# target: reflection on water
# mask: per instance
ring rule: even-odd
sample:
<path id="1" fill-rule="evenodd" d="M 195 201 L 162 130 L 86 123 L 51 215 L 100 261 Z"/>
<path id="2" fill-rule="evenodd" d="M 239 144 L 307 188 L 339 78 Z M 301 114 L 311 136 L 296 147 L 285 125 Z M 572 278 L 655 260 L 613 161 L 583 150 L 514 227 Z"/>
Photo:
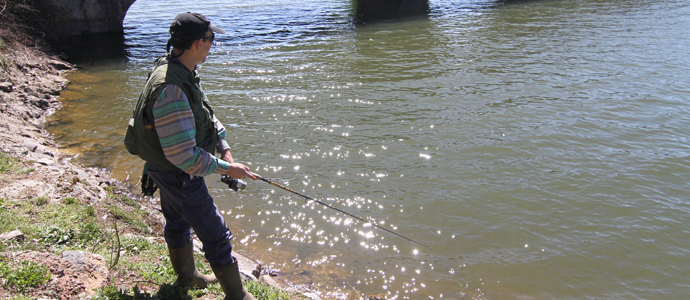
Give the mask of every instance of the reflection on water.
<path id="1" fill-rule="evenodd" d="M 126 60 L 127 54 L 124 33 L 109 33 L 107 34 L 101 34 L 89 35 L 70 37 L 59 43 L 63 43 L 58 47 L 63 51 L 66 56 L 66 60 L 73 64 L 90 63 L 88 62 L 111 60 L 122 61 Z"/>
<path id="2" fill-rule="evenodd" d="M 384 0 L 364 1 L 352 0 L 354 11 L 353 19 L 356 24 L 362 25 L 379 21 L 394 20 L 399 20 L 412 17 L 417 17 L 428 16 L 429 10 L 429 0 Z"/>
<path id="3" fill-rule="evenodd" d="M 205 91 L 227 129 L 234 157 L 268 179 L 333 206 L 368 219 L 431 247 L 426 249 L 263 182 L 249 182 L 246 190 L 235 194 L 215 176 L 208 177 L 209 188 L 235 237 L 235 251 L 247 252 L 286 279 L 319 288 L 321 294 L 340 299 L 362 295 L 394 299 L 559 299 L 603 298 L 682 299 L 690 289 L 684 277 L 690 243 L 687 173 L 690 169 L 688 85 L 688 4 L 682 1 L 428 1 L 429 12 L 421 18 L 358 25 L 353 22 L 355 1 L 202 1 L 192 4 L 175 1 L 161 5 L 157 1 L 137 0 L 125 21 L 126 60 L 107 60 L 82 66 L 61 98 L 66 108 L 57 114 L 49 130 L 86 164 L 109 168 L 119 177 L 137 181 L 142 163 L 127 154 L 122 144 L 125 124 L 154 59 L 164 53 L 169 21 L 180 11 L 199 11 L 230 33 L 218 36 L 206 63 L 199 67 Z"/>

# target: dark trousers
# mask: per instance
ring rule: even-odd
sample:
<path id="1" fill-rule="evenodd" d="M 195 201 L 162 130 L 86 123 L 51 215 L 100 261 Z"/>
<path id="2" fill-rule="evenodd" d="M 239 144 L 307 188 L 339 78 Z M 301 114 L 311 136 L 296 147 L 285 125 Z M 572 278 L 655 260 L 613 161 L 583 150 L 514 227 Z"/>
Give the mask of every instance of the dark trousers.
<path id="1" fill-rule="evenodd" d="M 192 228 L 203 245 L 203 250 L 207 259 L 212 267 L 217 267 L 233 263 L 234 259 L 231 254 L 232 248 L 230 241 L 232 235 L 209 193 L 203 177 L 192 177 L 181 170 L 173 171 L 163 171 L 149 163 L 148 168 L 149 176 L 159 188 L 161 200 L 161 208 L 166 221 L 164 229 L 164 235 L 166 242 L 170 248 L 178 248 L 187 244 L 190 240 L 191 234 L 190 230 Z"/>

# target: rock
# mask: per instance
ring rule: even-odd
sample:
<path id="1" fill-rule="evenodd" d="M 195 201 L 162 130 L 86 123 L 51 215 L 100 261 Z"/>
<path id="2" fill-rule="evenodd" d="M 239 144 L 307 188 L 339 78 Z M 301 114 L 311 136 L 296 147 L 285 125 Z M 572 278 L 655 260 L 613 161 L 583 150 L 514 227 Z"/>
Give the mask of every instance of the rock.
<path id="1" fill-rule="evenodd" d="M 65 62 L 58 60 L 51 60 L 47 62 L 49 63 L 48 64 L 54 67 L 55 69 L 60 70 L 68 70 L 73 69 L 73 66 Z"/>
<path id="2" fill-rule="evenodd" d="M 255 280 L 258 278 L 254 274 L 257 269 L 259 265 L 254 261 L 238 253 L 234 253 L 233 255 L 237 261 L 240 272 L 242 276 L 243 280 Z"/>
<path id="3" fill-rule="evenodd" d="M 51 154 L 32 152 L 27 153 L 27 159 L 46 166 L 54 165 L 57 163 L 56 162 L 55 158 L 50 155 Z"/>
<path id="4" fill-rule="evenodd" d="M 33 152 L 35 152 L 38 147 L 41 146 L 39 143 L 33 140 L 29 139 L 25 139 L 22 146 L 26 147 L 28 151 Z"/>
<path id="5" fill-rule="evenodd" d="M 0 83 L 0 90 L 2 90 L 4 92 L 9 93 L 13 91 L 14 87 L 14 85 L 10 82 L 4 82 Z"/>
<path id="6" fill-rule="evenodd" d="M 73 168 L 73 173 L 76 173 L 77 177 L 76 178 L 78 179 L 77 182 L 81 182 L 85 181 L 89 178 L 89 174 L 84 170 L 79 168 L 75 168 L 74 170 Z"/>
<path id="7" fill-rule="evenodd" d="M 33 105 L 41 109 L 44 109 L 50 106 L 50 102 L 46 101 L 45 99 L 35 98 L 30 100 Z"/>
<path id="8" fill-rule="evenodd" d="M 86 254 L 91 254 L 89 253 L 81 251 L 65 251 L 62 253 L 62 257 L 71 262 L 74 269 L 78 271 L 84 270 L 87 266 L 91 257 Z"/>
<path id="9" fill-rule="evenodd" d="M 28 111 L 26 111 L 26 115 L 31 118 L 36 119 L 40 118 L 40 113 L 36 112 Z"/>
<path id="10" fill-rule="evenodd" d="M 319 300 L 323 299 L 316 294 L 311 292 L 306 292 L 308 293 L 303 293 L 302 295 L 310 299 L 315 300 Z"/>
<path id="11" fill-rule="evenodd" d="M 5 241 L 24 241 L 25 237 L 23 233 L 18 230 L 15 230 L 10 232 L 4 233 L 0 236 L 0 240 Z"/>
<path id="12" fill-rule="evenodd" d="M 31 100 L 33 100 L 28 98 L 30 98 L 29 96 L 35 97 L 36 98 L 40 98 L 41 96 L 41 94 L 33 89 L 34 88 L 28 87 L 25 90 L 25 91 L 27 95 L 27 99 Z"/>

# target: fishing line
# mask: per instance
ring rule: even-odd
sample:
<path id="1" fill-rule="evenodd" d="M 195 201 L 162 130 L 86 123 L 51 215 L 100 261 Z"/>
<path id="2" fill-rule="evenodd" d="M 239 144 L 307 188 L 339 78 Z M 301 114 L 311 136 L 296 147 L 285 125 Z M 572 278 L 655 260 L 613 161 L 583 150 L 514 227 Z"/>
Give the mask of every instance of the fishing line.
<path id="1" fill-rule="evenodd" d="M 390 233 L 407 240 L 408 241 L 420 245 L 429 249 L 431 249 L 430 247 L 386 228 L 380 226 L 368 220 L 361 218 L 350 213 L 334 207 L 328 204 L 305 195 L 277 183 L 271 181 L 256 173 L 252 173 L 255 177 L 265 182 L 300 196 L 304 198 L 308 201 L 312 201 L 339 212 L 354 218 L 363 222 L 368 223 L 375 227 L 383 230 Z M 230 185 L 229 180 L 225 179 L 225 175 L 220 180 Z M 234 190 L 237 191 L 237 189 Z"/>

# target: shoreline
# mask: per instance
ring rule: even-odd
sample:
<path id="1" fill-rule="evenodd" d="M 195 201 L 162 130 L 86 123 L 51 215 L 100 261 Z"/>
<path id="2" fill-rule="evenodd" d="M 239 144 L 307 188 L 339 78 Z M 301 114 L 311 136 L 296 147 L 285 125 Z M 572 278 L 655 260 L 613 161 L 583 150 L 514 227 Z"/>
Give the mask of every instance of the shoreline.
<path id="1" fill-rule="evenodd" d="M 3 70 L 0 86 L 0 151 L 31 167 L 32 171 L 22 178 L 13 178 L 0 188 L 0 196 L 4 199 L 27 200 L 39 197 L 46 198 L 48 202 L 57 202 L 65 198 L 72 198 L 95 206 L 113 202 L 112 194 L 125 195 L 139 204 L 141 209 L 147 213 L 146 224 L 151 238 L 161 240 L 164 219 L 158 208 L 157 198 L 143 197 L 139 191 L 135 192 L 136 186 L 115 178 L 105 169 L 85 167 L 72 161 L 73 156 L 62 153 L 59 145 L 45 128 L 46 118 L 61 109 L 60 93 L 70 82 L 64 77 L 67 72 L 77 72 L 76 66 L 65 62 L 56 55 L 49 54 L 36 48 L 24 48 L 0 52 L 2 59 L 6 58 L 13 64 Z M 297 290 L 289 283 L 262 273 L 262 267 L 255 261 L 244 255 L 234 252 L 240 264 L 240 270 L 245 280 L 259 281 L 270 285 L 282 291 L 301 294 L 308 299 L 321 299 L 314 291 Z M 200 243 L 195 239 L 195 247 L 199 253 Z M 103 208 L 106 214 L 108 208 Z"/>

